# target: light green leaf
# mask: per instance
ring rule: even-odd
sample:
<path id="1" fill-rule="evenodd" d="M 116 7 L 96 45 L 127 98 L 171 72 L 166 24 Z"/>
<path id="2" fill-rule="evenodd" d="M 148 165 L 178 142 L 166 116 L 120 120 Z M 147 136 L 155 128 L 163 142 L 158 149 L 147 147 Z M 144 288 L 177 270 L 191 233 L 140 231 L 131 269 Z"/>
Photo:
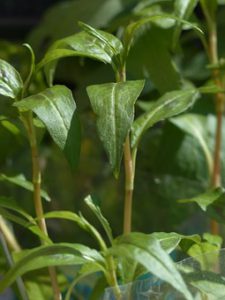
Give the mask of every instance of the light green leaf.
<path id="1" fill-rule="evenodd" d="M 27 180 L 23 174 L 21 174 L 14 176 L 8 176 L 4 174 L 0 174 L 0 181 L 6 181 L 12 183 L 29 191 L 33 192 L 33 184 L 29 181 Z M 47 192 L 42 189 L 41 192 L 41 196 L 47 201 L 51 201 L 51 199 L 47 193 Z"/>
<path id="2" fill-rule="evenodd" d="M 0 116 L 0 121 L 1 125 L 14 135 L 17 136 L 20 134 L 20 129 L 12 122 L 5 116 L 3 115 Z"/>
<path id="3" fill-rule="evenodd" d="M 96 216 L 100 222 L 106 233 L 111 244 L 113 243 L 113 237 L 111 228 L 107 219 L 103 216 L 99 207 L 95 205 L 90 195 L 84 199 L 85 202 L 92 211 Z"/>
<path id="4" fill-rule="evenodd" d="M 95 260 L 95 253 L 96 251 L 82 245 L 78 244 L 72 244 L 63 243 L 59 244 L 46 246 L 42 246 L 35 249 L 31 250 L 8 271 L 3 278 L 0 283 L 0 291 L 2 291 L 16 280 L 17 277 L 22 275 L 28 272 L 50 266 L 81 265 L 85 263 L 90 262 Z"/>
<path id="5" fill-rule="evenodd" d="M 80 130 L 78 118 L 76 112 L 76 105 L 72 94 L 70 90 L 64 86 L 57 85 L 53 87 L 48 89 L 47 89 L 40 93 L 26 98 L 14 104 L 21 112 L 32 110 L 45 125 L 54 141 L 64 153 L 68 161 L 74 169 L 78 163 L 80 148 Z"/>
<path id="6" fill-rule="evenodd" d="M 0 60 L 0 93 L 1 95 L 15 99 L 21 92 L 23 88 L 23 82 L 19 74 L 14 67 L 5 61 L 1 59 Z"/>
<path id="7" fill-rule="evenodd" d="M 213 157 L 209 147 L 208 137 L 207 124 L 207 119 L 205 116 L 194 114 L 186 114 L 182 115 L 175 118 L 169 119 L 172 123 L 183 131 L 193 136 L 199 143 L 205 156 L 207 164 L 208 164 L 209 176 L 212 172 L 213 166 Z"/>
<path id="8" fill-rule="evenodd" d="M 74 222 L 80 227 L 84 230 L 91 234 L 97 241 L 99 243 L 100 247 L 104 249 L 105 248 L 105 244 L 100 234 L 96 229 L 96 228 L 89 223 L 82 215 L 81 213 L 78 215 L 75 213 L 68 211 L 54 211 L 44 214 L 44 218 L 47 219 L 51 218 L 62 219 L 68 220 Z"/>
<path id="9" fill-rule="evenodd" d="M 122 236 L 116 239 L 113 247 L 109 249 L 109 253 L 117 257 L 125 257 L 139 263 L 146 268 L 146 270 L 157 276 L 159 278 L 169 283 L 183 295 L 185 299 L 193 299 L 187 287 L 180 274 L 177 270 L 175 265 L 169 255 L 163 250 L 158 241 L 154 238 L 141 233 L 133 233 L 126 235 Z"/>
<path id="10" fill-rule="evenodd" d="M 202 240 L 201 239 L 199 235 L 193 235 L 187 236 L 183 235 L 173 232 L 169 233 L 161 232 L 156 232 L 149 235 L 149 236 L 154 238 L 158 240 L 159 241 L 162 248 L 168 253 L 170 253 L 178 247 L 181 241 L 186 240 L 190 241 L 190 243 L 198 243 Z"/>
<path id="11" fill-rule="evenodd" d="M 171 117 L 181 113 L 191 107 L 199 95 L 197 89 L 190 89 L 186 90 L 182 90 L 169 92 L 162 96 L 160 99 L 156 101 L 154 106 L 152 105 L 151 109 L 147 112 L 142 115 L 134 121 L 131 131 L 132 133 L 132 148 L 136 147 L 145 131 L 156 123 L 163 120 Z"/>
<path id="12" fill-rule="evenodd" d="M 134 105 L 144 86 L 144 81 L 131 81 L 116 83 L 111 83 L 89 86 L 87 89 L 88 95 L 90 99 L 92 107 L 97 116 L 97 125 L 100 138 L 109 157 L 110 163 L 114 171 L 115 176 L 118 176 L 123 152 L 123 145 L 131 127 L 134 117 Z"/>

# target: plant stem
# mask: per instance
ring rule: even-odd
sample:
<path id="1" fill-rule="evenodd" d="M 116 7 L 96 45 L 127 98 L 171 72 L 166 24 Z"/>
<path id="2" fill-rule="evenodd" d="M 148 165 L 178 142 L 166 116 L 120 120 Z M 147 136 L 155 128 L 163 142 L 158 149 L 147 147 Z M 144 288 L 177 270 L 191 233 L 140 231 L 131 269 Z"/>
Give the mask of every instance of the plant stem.
<path id="1" fill-rule="evenodd" d="M 36 132 L 34 127 L 33 120 L 32 112 L 28 112 L 28 113 L 23 115 L 22 118 L 28 134 L 31 151 L 32 161 L 32 179 L 34 192 L 33 193 L 33 197 L 36 215 L 38 219 L 38 223 L 41 230 L 48 236 L 47 226 L 45 220 L 43 216 L 43 208 L 41 196 L 41 174 L 39 160 L 39 156 L 37 144 Z M 53 291 L 54 295 L 54 300 L 61 300 L 61 294 L 58 285 L 56 272 L 54 267 L 49 267 L 49 273 L 51 281 Z"/>
<path id="2" fill-rule="evenodd" d="M 131 151 L 130 138 L 129 133 L 128 133 L 124 146 L 124 157 L 125 179 L 125 191 L 124 212 L 124 218 L 123 229 L 123 233 L 126 234 L 130 233 L 132 229 L 131 227 L 132 221 L 132 210 L 133 194 L 134 170 L 132 156 Z M 126 69 L 125 64 L 121 69 L 117 76 L 117 82 L 125 82 L 126 80 Z"/>
<path id="3" fill-rule="evenodd" d="M 217 120 L 216 128 L 214 153 L 213 168 L 211 183 L 212 187 L 216 187 L 221 186 L 221 156 L 222 134 L 223 117 L 224 109 L 224 95 L 221 93 L 217 93 L 215 96 L 215 104 Z M 208 47 L 208 52 L 210 63 L 213 65 L 219 64 L 218 53 L 217 27 L 215 19 L 209 14 L 203 6 L 203 9 L 206 19 L 208 27 L 209 36 Z M 223 88 L 223 84 L 221 78 L 220 69 L 213 69 L 212 77 L 217 87 L 221 89 Z M 219 225 L 215 220 L 211 220 L 211 224 L 210 225 L 212 234 L 219 234 Z"/>
<path id="4" fill-rule="evenodd" d="M 10 229 L 6 222 L 2 216 L 0 216 L 0 231 L 2 234 L 10 250 L 17 252 L 21 250 L 20 246 L 17 241 L 14 235 Z"/>

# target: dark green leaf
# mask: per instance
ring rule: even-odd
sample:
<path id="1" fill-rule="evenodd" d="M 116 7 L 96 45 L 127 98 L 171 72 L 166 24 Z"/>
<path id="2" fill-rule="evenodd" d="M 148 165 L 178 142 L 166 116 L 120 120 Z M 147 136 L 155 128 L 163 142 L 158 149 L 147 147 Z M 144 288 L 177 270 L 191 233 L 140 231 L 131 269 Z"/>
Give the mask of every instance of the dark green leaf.
<path id="1" fill-rule="evenodd" d="M 123 152 L 123 145 L 130 129 L 134 118 L 134 105 L 144 86 L 144 81 L 126 81 L 128 82 L 115 83 L 111 83 L 89 86 L 87 90 L 93 109 L 97 116 L 97 124 L 99 135 L 109 157 L 110 163 L 114 171 L 115 176 L 118 176 Z"/>
<path id="2" fill-rule="evenodd" d="M 15 99 L 21 92 L 23 87 L 23 83 L 19 73 L 17 72 L 15 68 L 5 61 L 1 59 L 0 60 L 0 93 L 1 95 Z"/>
<path id="3" fill-rule="evenodd" d="M 208 167 L 209 175 L 212 173 L 213 165 L 213 157 L 209 147 L 208 134 L 209 136 L 207 125 L 208 120 L 205 116 L 194 114 L 186 114 L 182 115 L 175 118 L 169 119 L 172 123 L 183 131 L 193 136 L 198 142 L 201 147 L 203 152 L 205 156 Z"/>
<path id="4" fill-rule="evenodd" d="M 77 118 L 76 109 L 76 105 L 72 94 L 70 90 L 64 86 L 57 85 L 51 88 L 47 89 L 40 93 L 21 100 L 14 105 L 19 108 L 21 112 L 32 110 L 45 125 L 54 141 L 64 153 L 71 166 L 74 168 L 78 162 L 80 147 L 80 132 Z"/>
<path id="5" fill-rule="evenodd" d="M 29 191 L 33 192 L 33 184 L 29 181 L 27 180 L 23 174 L 21 174 L 14 176 L 8 176 L 4 174 L 0 174 L 0 180 L 9 182 L 21 187 Z M 47 201 L 51 201 L 51 199 L 45 190 L 41 190 L 41 196 Z"/>
<path id="6" fill-rule="evenodd" d="M 196 89 L 190 89 L 186 90 L 182 90 L 169 92 L 164 95 L 157 101 L 156 101 L 154 106 L 152 106 L 151 110 L 145 113 L 135 120 L 132 126 L 132 147 L 136 147 L 145 131 L 156 123 L 160 121 L 174 116 L 183 112 L 192 106 L 199 94 Z"/>

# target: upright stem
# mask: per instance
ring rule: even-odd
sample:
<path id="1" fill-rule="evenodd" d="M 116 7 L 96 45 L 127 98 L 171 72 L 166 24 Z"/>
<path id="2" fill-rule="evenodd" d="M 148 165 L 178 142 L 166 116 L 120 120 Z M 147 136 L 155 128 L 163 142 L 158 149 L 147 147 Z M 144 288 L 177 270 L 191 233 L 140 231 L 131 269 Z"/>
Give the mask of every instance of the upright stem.
<path id="1" fill-rule="evenodd" d="M 33 121 L 32 113 L 30 111 L 29 113 L 23 116 L 23 118 L 24 124 L 27 130 L 28 135 L 31 149 L 32 163 L 32 179 L 34 192 L 33 193 L 33 197 L 36 215 L 38 218 L 38 222 L 39 226 L 43 233 L 45 233 L 48 237 L 48 233 L 46 224 L 45 220 L 43 216 L 43 207 L 41 197 L 41 174 L 39 162 L 39 157 L 37 144 L 36 133 L 34 126 Z M 56 273 L 55 268 L 51 267 L 49 267 L 49 272 L 52 286 L 54 294 L 54 300 L 61 300 L 61 295 L 60 290 L 58 286 Z"/>
<path id="2" fill-rule="evenodd" d="M 212 187 L 217 187 L 221 185 L 221 155 L 222 133 L 223 118 L 224 108 L 224 95 L 221 93 L 217 93 L 215 96 L 215 104 L 217 120 L 215 139 L 214 157 L 213 164 L 213 170 L 212 174 L 211 183 Z M 218 50 L 217 29 L 216 22 L 205 9 L 204 11 L 208 26 L 209 35 L 208 50 L 209 60 L 212 65 L 217 65 L 219 61 L 218 56 Z M 223 88 L 223 84 L 221 78 L 220 69 L 213 69 L 212 77 L 217 87 L 221 89 Z M 211 230 L 212 234 L 219 234 L 219 225 L 215 220 L 211 220 Z"/>
<path id="3" fill-rule="evenodd" d="M 123 233 L 126 234 L 131 232 L 132 214 L 132 208 L 133 192 L 134 170 L 134 168 L 132 158 L 130 140 L 129 133 L 128 133 L 124 146 L 124 156 L 125 178 L 125 191 L 124 212 L 124 218 L 123 229 Z M 126 69 L 125 64 L 121 69 L 117 77 L 117 82 L 125 82 L 126 80 Z"/>

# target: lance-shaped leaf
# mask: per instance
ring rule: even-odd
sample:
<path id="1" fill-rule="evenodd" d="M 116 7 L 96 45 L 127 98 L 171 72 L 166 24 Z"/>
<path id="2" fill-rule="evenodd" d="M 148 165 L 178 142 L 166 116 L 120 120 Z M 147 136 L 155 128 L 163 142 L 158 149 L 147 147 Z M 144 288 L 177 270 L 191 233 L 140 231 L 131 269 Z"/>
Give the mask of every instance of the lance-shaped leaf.
<path id="1" fill-rule="evenodd" d="M 40 68 L 46 65 L 45 70 L 46 76 L 49 83 L 51 85 L 53 80 L 55 69 L 57 64 L 57 60 L 61 58 L 73 56 L 78 56 L 91 58 L 102 62 L 111 64 L 113 56 L 118 55 L 122 50 L 123 46 L 119 39 L 109 33 L 99 30 L 93 28 L 82 23 L 86 31 L 81 32 L 57 41 L 52 45 L 40 63 L 39 63 L 37 68 Z"/>
<path id="2" fill-rule="evenodd" d="M 204 116 L 195 114 L 184 114 L 186 115 L 179 116 L 170 120 L 172 123 L 183 131 L 193 136 L 199 143 L 205 156 L 208 166 L 209 174 L 213 173 L 212 172 L 213 166 L 213 159 L 211 151 L 210 151 L 208 138 L 209 134 L 208 129 L 208 118 Z"/>
<path id="3" fill-rule="evenodd" d="M 220 187 L 219 187 L 212 189 L 205 193 L 199 195 L 190 199 L 183 199 L 178 201 L 181 203 L 192 203 L 194 202 L 198 204 L 203 211 L 205 211 L 208 216 L 216 220 L 221 223 L 225 223 L 225 189 Z"/>
<path id="4" fill-rule="evenodd" d="M 64 86 L 57 85 L 51 88 L 47 89 L 40 93 L 29 97 L 22 100 L 13 104 L 22 112 L 32 110 L 45 125 L 47 129 L 54 141 L 64 153 L 68 161 L 73 168 L 77 165 L 79 156 L 80 146 L 80 130 L 78 118 L 76 112 L 76 105 L 72 94 L 70 90 Z"/>
<path id="5" fill-rule="evenodd" d="M 175 0 L 174 7 L 175 5 L 175 15 L 181 19 L 188 19 L 191 15 L 199 0 Z M 174 36 L 174 40 L 173 41 L 175 47 L 179 37 L 182 30 L 182 23 L 178 21 L 177 24 L 176 28 L 175 26 Z"/>
<path id="6" fill-rule="evenodd" d="M 14 67 L 5 61 L 1 59 L 0 60 L 0 94 L 5 96 L 8 97 L 15 99 L 21 91 L 23 87 L 23 82 L 19 74 Z"/>
<path id="7" fill-rule="evenodd" d="M 132 147 L 136 147 L 145 131 L 156 123 L 160 121 L 171 117 L 181 113 L 191 107 L 199 95 L 198 91 L 195 89 L 189 89 L 187 90 L 182 90 L 169 92 L 164 95 L 152 105 L 151 109 L 136 119 L 132 126 Z"/>
<path id="8" fill-rule="evenodd" d="M 97 116 L 97 125 L 100 138 L 109 157 L 110 163 L 114 171 L 115 176 L 118 176 L 123 152 L 123 145 L 130 129 L 134 118 L 134 105 L 144 86 L 144 81 L 137 80 L 139 81 L 130 81 L 118 83 L 111 83 L 89 86 L 87 89 L 88 95 L 90 99 L 92 107 Z"/>
<path id="9" fill-rule="evenodd" d="M 8 176 L 4 174 L 0 174 L 0 181 L 6 181 L 12 183 L 29 191 L 32 191 L 33 193 L 33 186 L 32 182 L 28 181 L 23 174 L 21 174 L 14 176 Z M 49 196 L 46 191 L 45 191 L 41 189 L 41 196 L 47 201 L 51 201 L 50 197 Z"/>
<path id="10" fill-rule="evenodd" d="M 27 252 L 24 257 L 17 262 L 6 274 L 0 283 L 0 291 L 2 291 L 16 280 L 17 277 L 22 275 L 30 271 L 39 269 L 44 267 L 51 266 L 79 265 L 96 260 L 96 253 L 99 255 L 97 251 L 84 246 L 79 244 L 69 244 L 63 243 L 54 245 L 42 246 Z"/>
<path id="11" fill-rule="evenodd" d="M 175 265 L 170 257 L 162 248 L 157 240 L 144 234 L 133 233 L 126 235 L 117 238 L 113 247 L 109 249 L 109 253 L 117 257 L 125 257 L 139 263 L 146 268 L 146 270 L 157 276 L 159 278 L 169 283 L 183 295 L 185 299 L 193 299 L 183 279 L 177 269 Z"/>

